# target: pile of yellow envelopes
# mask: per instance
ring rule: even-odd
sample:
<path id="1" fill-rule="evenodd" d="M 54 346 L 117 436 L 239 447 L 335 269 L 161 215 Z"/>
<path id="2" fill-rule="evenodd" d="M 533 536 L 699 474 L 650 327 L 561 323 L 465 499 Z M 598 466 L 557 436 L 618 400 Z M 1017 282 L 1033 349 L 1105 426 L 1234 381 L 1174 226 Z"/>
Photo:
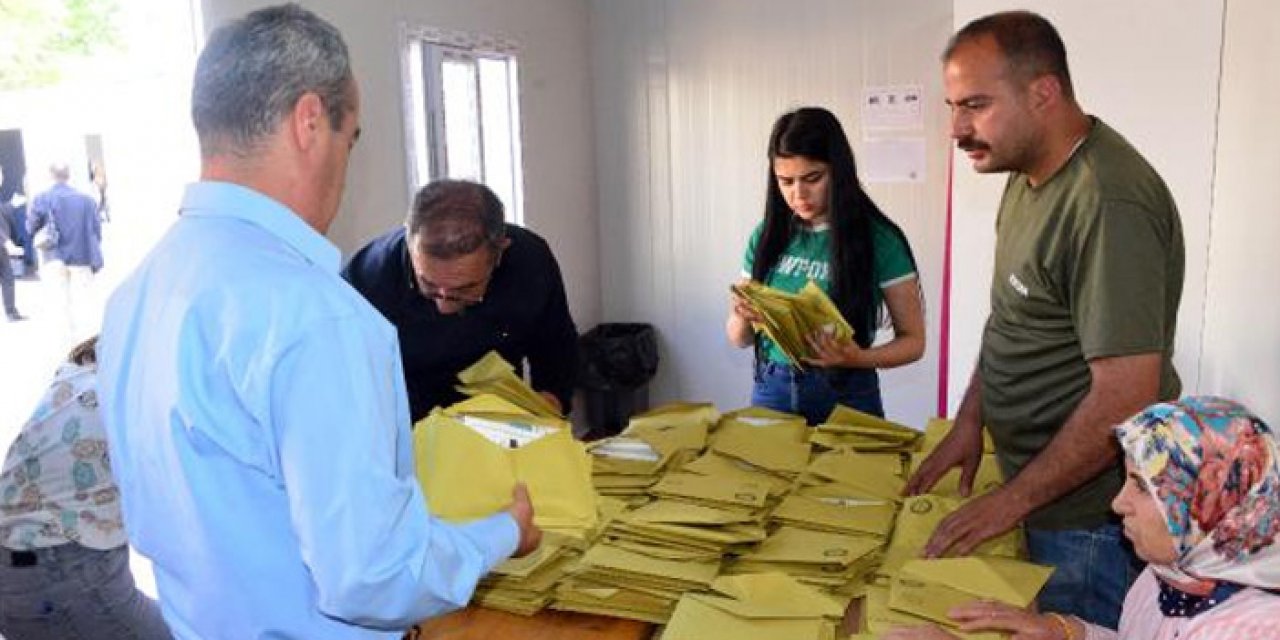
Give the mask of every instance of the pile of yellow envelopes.
<path id="1" fill-rule="evenodd" d="M 732 291 L 744 300 L 762 319 L 753 327 L 768 336 L 793 364 L 802 369 L 805 365 L 805 359 L 814 355 L 808 341 L 818 333 L 827 334 L 840 341 L 851 340 L 854 332 L 836 306 L 817 284 L 810 280 L 798 293 L 793 294 L 769 287 L 754 281 L 741 285 L 731 285 Z"/>
<path id="2" fill-rule="evenodd" d="M 620 436 L 585 445 L 573 440 L 565 421 L 526 408 L 528 398 L 499 376 L 472 378 L 473 398 L 431 414 L 415 431 L 415 452 L 428 504 L 436 516 L 457 521 L 484 516 L 509 504 L 511 486 L 518 481 L 529 483 L 538 523 L 548 532 L 543 547 L 530 557 L 504 562 L 477 588 L 477 604 L 529 615 L 547 607 L 670 624 L 663 638 L 832 638 L 850 598 L 864 597 L 863 632 L 880 633 L 899 624 L 948 623 L 946 608 L 971 599 L 990 598 L 1023 607 L 1032 601 L 1052 570 L 1018 560 L 1026 555 L 1019 530 L 984 544 L 968 557 L 921 560 L 922 549 L 940 520 L 963 504 L 955 473 L 944 478 L 931 494 L 904 499 L 901 494 L 909 473 L 944 436 L 951 423 L 935 419 L 924 432 L 840 406 L 819 428 L 808 427 L 800 417 L 756 407 L 721 414 L 710 404 L 674 403 L 634 417 Z M 993 455 L 986 454 L 976 478 L 974 496 L 998 486 L 1002 479 Z M 965 638 L 997 638 L 995 634 L 961 634 Z M 478 393 L 481 383 L 502 394 Z"/>

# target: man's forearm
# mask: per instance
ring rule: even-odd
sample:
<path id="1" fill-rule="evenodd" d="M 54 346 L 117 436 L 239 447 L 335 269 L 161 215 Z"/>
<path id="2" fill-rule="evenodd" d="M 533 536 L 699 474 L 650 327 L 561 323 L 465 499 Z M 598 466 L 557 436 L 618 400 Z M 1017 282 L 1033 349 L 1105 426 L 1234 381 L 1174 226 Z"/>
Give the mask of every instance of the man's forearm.
<path id="1" fill-rule="evenodd" d="M 1084 484 L 1115 464 L 1119 452 L 1112 427 L 1159 399 L 1161 354 L 1143 354 L 1096 360 L 1089 363 L 1093 377 L 1090 389 L 1063 426 L 1050 442 L 1005 488 L 1008 493 L 1028 514 Z"/>

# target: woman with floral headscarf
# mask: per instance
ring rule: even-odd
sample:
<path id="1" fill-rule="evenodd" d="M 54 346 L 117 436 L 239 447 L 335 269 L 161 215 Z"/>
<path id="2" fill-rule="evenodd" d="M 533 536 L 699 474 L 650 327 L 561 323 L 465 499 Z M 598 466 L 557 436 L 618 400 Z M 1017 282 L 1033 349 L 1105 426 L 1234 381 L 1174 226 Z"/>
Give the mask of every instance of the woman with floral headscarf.
<path id="1" fill-rule="evenodd" d="M 979 602 L 956 608 L 950 613 L 964 631 L 993 630 L 1011 633 L 1015 639 L 1174 639 L 1183 640 L 1280 639 L 1280 547 L 1276 544 L 1280 526 L 1280 442 L 1266 423 L 1237 403 L 1211 396 L 1153 405 L 1115 428 L 1126 459 L 1127 483 L 1111 505 L 1124 520 L 1124 530 L 1139 557 L 1150 563 L 1126 596 L 1118 632 L 1084 623 L 1073 617 L 1056 614 L 1036 614 L 997 603 Z M 888 637 L 901 638 L 953 637 L 935 628 L 897 630 Z"/>

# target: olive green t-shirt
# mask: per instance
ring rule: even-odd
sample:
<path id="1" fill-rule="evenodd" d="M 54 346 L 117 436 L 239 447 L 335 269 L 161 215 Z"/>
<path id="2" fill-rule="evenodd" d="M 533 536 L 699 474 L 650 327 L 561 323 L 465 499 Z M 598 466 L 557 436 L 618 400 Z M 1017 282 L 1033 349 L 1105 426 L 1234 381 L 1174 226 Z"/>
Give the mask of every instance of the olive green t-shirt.
<path id="1" fill-rule="evenodd" d="M 768 286 L 791 293 L 797 292 L 811 279 L 827 294 L 831 293 L 830 265 L 831 247 L 831 234 L 829 226 L 825 224 L 812 227 L 795 223 L 789 242 L 765 281 Z M 879 306 L 883 298 L 880 290 L 915 277 L 915 269 L 906 244 L 893 229 L 879 220 L 872 219 L 875 277 L 878 287 L 873 287 L 873 305 Z M 756 249 L 763 227 L 762 222 L 754 230 L 748 242 L 744 260 L 744 277 L 751 277 Z M 788 359 L 774 342 L 761 335 L 761 345 L 766 361 L 788 364 Z"/>
<path id="2" fill-rule="evenodd" d="M 984 330 L 980 361 L 983 418 L 990 430 L 1006 478 L 1018 473 L 1054 437 L 1091 387 L 1090 359 L 1158 352 L 1162 354 L 1161 399 L 1176 399 L 1181 385 L 1172 365 L 1176 317 L 1183 284 L 1184 250 L 1179 216 L 1169 190 L 1154 169 L 1115 131 L 1096 118 L 1091 131 L 1062 169 L 1036 188 L 1029 185 L 1026 175 L 1011 174 L 999 209 L 990 314 Z M 1106 521 L 1111 501 L 1124 481 L 1118 465 L 1031 515 L 1028 525 L 1047 529 L 1092 528 Z"/>

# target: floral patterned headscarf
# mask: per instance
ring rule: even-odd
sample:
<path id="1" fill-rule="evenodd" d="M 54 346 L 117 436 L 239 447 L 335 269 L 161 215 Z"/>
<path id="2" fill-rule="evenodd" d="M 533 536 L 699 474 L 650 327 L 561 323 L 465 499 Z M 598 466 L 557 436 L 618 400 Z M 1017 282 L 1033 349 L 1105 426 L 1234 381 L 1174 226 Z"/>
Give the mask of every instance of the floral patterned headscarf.
<path id="1" fill-rule="evenodd" d="M 1152 566 L 1157 575 L 1182 591 L 1205 593 L 1221 582 L 1270 590 L 1280 587 L 1280 548 L 1273 544 L 1280 529 L 1280 468 L 1277 439 L 1268 425 L 1240 404 L 1224 399 L 1206 396 L 1186 398 L 1179 402 L 1155 404 L 1115 428 L 1121 446 L 1159 506 L 1175 542 L 1178 558 L 1172 566 Z"/>

